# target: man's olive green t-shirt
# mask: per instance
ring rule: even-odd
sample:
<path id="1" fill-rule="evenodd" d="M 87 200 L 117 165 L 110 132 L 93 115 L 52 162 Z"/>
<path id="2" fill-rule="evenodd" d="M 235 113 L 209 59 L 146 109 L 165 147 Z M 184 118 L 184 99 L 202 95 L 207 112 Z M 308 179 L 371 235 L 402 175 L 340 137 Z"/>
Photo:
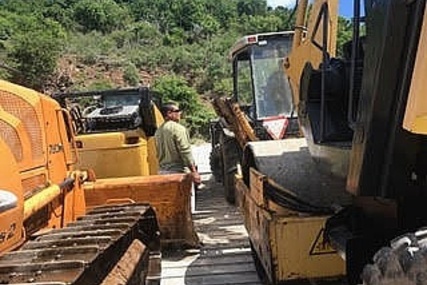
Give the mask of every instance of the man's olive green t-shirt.
<path id="1" fill-rule="evenodd" d="M 166 121 L 158 128 L 155 134 L 157 156 L 159 160 L 159 165 L 161 170 L 183 172 L 188 172 L 190 165 L 194 163 L 194 161 L 191 150 L 191 146 L 189 136 L 186 128 L 182 125 L 173 121 Z"/>

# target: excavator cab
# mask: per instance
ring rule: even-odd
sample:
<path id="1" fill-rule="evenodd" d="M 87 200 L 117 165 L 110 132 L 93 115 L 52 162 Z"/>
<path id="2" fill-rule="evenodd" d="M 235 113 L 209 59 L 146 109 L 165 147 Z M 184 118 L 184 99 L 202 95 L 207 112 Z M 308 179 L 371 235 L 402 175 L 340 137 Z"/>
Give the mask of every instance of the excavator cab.
<path id="1" fill-rule="evenodd" d="M 293 32 L 277 32 L 271 33 L 258 34 L 245 36 L 236 43 L 231 50 L 230 55 L 233 66 L 233 98 L 239 105 L 255 128 L 257 134 L 260 138 L 271 139 L 280 139 L 284 137 L 290 120 L 295 120 L 296 116 L 289 82 L 283 71 L 284 59 L 290 50 L 292 43 Z"/>
<path id="2" fill-rule="evenodd" d="M 212 103 L 214 108 L 220 119 L 211 125 L 212 150 L 210 160 L 216 180 L 222 182 L 224 186 L 226 200 L 231 203 L 235 202 L 234 176 L 237 172 L 237 165 L 241 163 L 242 153 L 244 148 L 248 142 L 259 141 L 280 140 L 288 136 L 299 135 L 299 128 L 289 81 L 284 72 L 284 59 L 289 52 L 292 45 L 293 32 L 284 31 L 280 32 L 263 33 L 245 36 L 237 41 L 230 50 L 229 57 L 232 63 L 233 77 L 233 94 L 230 98 L 220 97 L 215 98 Z"/>

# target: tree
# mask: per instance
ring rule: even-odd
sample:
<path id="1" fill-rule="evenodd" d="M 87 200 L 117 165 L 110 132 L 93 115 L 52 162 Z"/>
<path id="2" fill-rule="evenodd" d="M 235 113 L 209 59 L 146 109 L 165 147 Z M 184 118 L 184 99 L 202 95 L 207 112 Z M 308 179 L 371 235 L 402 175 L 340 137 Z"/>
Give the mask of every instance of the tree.
<path id="1" fill-rule="evenodd" d="M 140 80 L 139 77 L 138 71 L 136 67 L 133 63 L 130 62 L 125 65 L 124 70 L 123 79 L 131 86 L 137 86 Z"/>
<path id="2" fill-rule="evenodd" d="M 274 15 L 268 15 L 264 16 L 247 16 L 241 17 L 239 24 L 236 28 L 243 34 L 252 34 L 266 32 L 273 32 L 280 31 L 282 26 L 282 20 L 278 17 Z"/>
<path id="3" fill-rule="evenodd" d="M 58 0 L 54 1 L 48 1 L 47 5 L 40 10 L 44 18 L 50 18 L 55 21 L 61 24 L 64 28 L 71 29 L 75 29 L 75 23 L 73 20 L 73 14 L 72 5 L 74 1 L 66 0 Z"/>
<path id="4" fill-rule="evenodd" d="M 225 0 L 217 0 L 213 1 L 207 0 L 205 2 L 206 9 L 208 14 L 209 14 L 217 20 L 222 28 L 229 28 L 231 23 L 235 21 L 237 18 L 237 8 L 234 2 L 235 1 Z"/>
<path id="5" fill-rule="evenodd" d="M 245 15 L 250 16 L 261 15 L 265 15 L 267 11 L 267 4 L 266 0 L 239 0 L 237 3 L 237 11 L 239 16 Z"/>
<path id="6" fill-rule="evenodd" d="M 351 21 L 347 19 L 342 17 L 338 17 L 338 22 L 337 43 L 337 55 L 342 55 L 342 48 L 344 44 L 350 40 L 351 40 L 352 36 L 352 25 Z"/>
<path id="7" fill-rule="evenodd" d="M 148 44 L 152 46 L 158 46 L 161 41 L 161 34 L 157 27 L 151 23 L 144 21 L 139 21 L 141 22 L 136 22 L 131 25 L 127 28 L 131 34 L 130 40 L 136 45 L 147 44 Z"/>
<path id="8" fill-rule="evenodd" d="M 109 33 L 116 29 L 122 28 L 126 22 L 128 18 L 128 11 L 120 6 L 113 0 L 81 0 L 75 4 L 74 9 L 74 17 L 76 22 L 80 24 L 84 32 L 88 32 L 95 30 L 105 33 Z"/>
<path id="9" fill-rule="evenodd" d="M 144 21 L 149 22 L 156 26 L 162 33 L 166 33 L 172 28 L 176 28 L 175 21 L 176 16 L 172 12 L 170 8 L 170 0 L 159 0 L 155 1 L 149 0 L 134 0 L 129 4 L 130 10 L 133 14 L 136 21 Z"/>
<path id="10" fill-rule="evenodd" d="M 10 40 L 12 43 L 7 51 L 9 59 L 19 72 L 19 74 L 13 74 L 13 80 L 36 89 L 42 91 L 56 70 L 57 62 L 61 53 L 66 36 L 62 28 L 58 23 L 48 19 L 39 19 L 35 17 L 22 17 L 20 23 L 21 26 L 25 32 L 17 33 L 12 36 Z"/>
<path id="11" fill-rule="evenodd" d="M 193 29 L 194 25 L 200 24 L 202 20 L 205 16 L 206 12 L 203 0 L 175 0 L 170 7 L 171 11 L 175 17 L 176 25 L 186 31 L 189 31 Z"/>

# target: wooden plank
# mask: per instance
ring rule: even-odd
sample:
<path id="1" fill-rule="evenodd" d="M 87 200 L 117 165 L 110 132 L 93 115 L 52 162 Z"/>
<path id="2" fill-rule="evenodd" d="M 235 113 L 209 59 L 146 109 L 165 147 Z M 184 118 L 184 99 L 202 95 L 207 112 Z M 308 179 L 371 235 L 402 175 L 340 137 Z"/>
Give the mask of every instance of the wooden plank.
<path id="1" fill-rule="evenodd" d="M 199 276 L 196 277 L 192 276 L 185 276 L 173 278 L 166 278 L 162 279 L 162 285 L 192 284 L 205 285 L 210 285 L 239 284 L 255 284 L 260 285 L 258 277 L 256 273 L 252 272 L 253 273 L 246 273 L 244 274 L 240 273 L 232 274 L 234 273 L 216 275 L 212 274 L 211 275 Z"/>
<path id="2" fill-rule="evenodd" d="M 243 263 L 241 264 L 248 263 L 253 263 L 253 258 L 245 252 L 246 253 L 238 254 L 234 254 L 225 258 L 220 257 L 216 258 L 215 256 L 205 257 L 199 257 L 201 256 L 189 258 L 186 260 L 190 263 L 196 260 L 197 258 L 197 265 L 200 266 L 211 265 L 213 260 L 216 263 L 214 264 L 219 265 L 238 264 Z M 181 265 L 183 264 L 182 260 L 179 262 L 164 260 L 162 264 L 163 268 L 180 268 L 188 266 L 188 264 L 186 264 L 186 266 Z"/>
<path id="3" fill-rule="evenodd" d="M 186 276 L 189 277 L 205 276 L 214 275 L 238 274 L 239 273 L 249 274 L 254 273 L 254 265 L 251 263 L 246 263 L 232 264 L 232 263 L 220 265 L 214 264 L 207 264 L 199 265 L 194 263 L 189 267 L 187 268 L 186 272 Z M 161 276 L 163 278 L 167 278 L 179 276 L 179 275 L 183 268 L 170 268 L 166 274 Z"/>
<path id="4" fill-rule="evenodd" d="M 196 223 L 198 228 L 201 229 L 208 228 L 212 228 L 212 226 L 215 226 L 219 228 L 234 227 L 244 227 L 241 223 L 241 221 L 237 221 L 234 219 L 229 219 L 225 220 L 217 220 L 212 222 L 208 224 L 205 224 L 201 222 L 196 220 L 195 223 Z"/>
<path id="5" fill-rule="evenodd" d="M 253 285 L 261 285 L 254 265 L 247 232 L 243 224 L 242 217 L 236 207 L 227 203 L 224 198 L 222 186 L 211 180 L 205 182 L 206 188 L 196 193 L 196 211 L 193 218 L 196 229 L 203 246 L 194 255 L 189 255 L 184 251 L 172 253 L 167 252 L 163 255 L 162 266 L 162 285 L 183 285 L 198 284 L 203 285 L 230 284 Z"/>

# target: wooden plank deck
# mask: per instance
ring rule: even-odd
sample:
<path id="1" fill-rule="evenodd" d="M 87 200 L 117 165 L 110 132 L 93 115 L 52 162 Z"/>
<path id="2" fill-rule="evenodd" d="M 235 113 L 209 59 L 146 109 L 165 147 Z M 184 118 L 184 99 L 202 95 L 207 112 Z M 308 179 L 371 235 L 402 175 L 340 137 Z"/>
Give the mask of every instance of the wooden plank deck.
<path id="1" fill-rule="evenodd" d="M 205 188 L 197 191 L 196 196 L 196 210 L 193 216 L 194 224 L 202 244 L 201 249 L 176 250 L 168 252 L 163 252 L 162 261 L 162 278 L 161 285 L 222 285 L 227 284 L 258 285 L 262 284 L 258 277 L 252 258 L 248 236 L 243 224 L 243 220 L 236 207 L 228 204 L 224 199 L 222 186 L 211 179 L 209 179 L 210 175 L 204 175 Z"/>

